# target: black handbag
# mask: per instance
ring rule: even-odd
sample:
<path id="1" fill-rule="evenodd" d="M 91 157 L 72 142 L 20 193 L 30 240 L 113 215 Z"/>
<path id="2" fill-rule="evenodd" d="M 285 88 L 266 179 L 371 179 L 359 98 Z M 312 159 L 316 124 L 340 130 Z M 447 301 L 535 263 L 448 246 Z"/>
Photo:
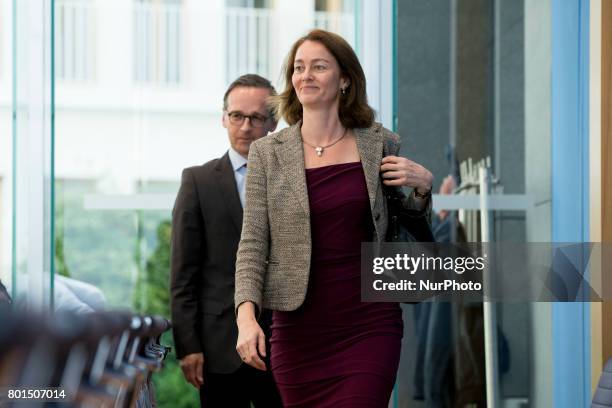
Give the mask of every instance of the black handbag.
<path id="1" fill-rule="evenodd" d="M 381 175 L 381 183 L 387 204 L 388 222 L 387 233 L 385 239 L 386 242 L 435 242 L 430 221 L 431 215 L 429 209 L 425 210 L 406 209 L 402 203 L 406 198 L 400 187 L 385 186 Z M 383 146 L 383 156 L 387 156 L 391 154 L 396 153 L 398 149 L 392 140 L 386 140 Z"/>
<path id="2" fill-rule="evenodd" d="M 385 242 L 435 242 L 430 223 L 428 210 L 412 210 L 406 209 L 402 203 L 405 197 L 399 188 L 394 188 L 387 186 L 383 186 L 383 191 L 387 202 L 388 222 L 386 237 Z M 401 302 L 409 304 L 416 304 L 420 302 Z"/>
<path id="3" fill-rule="evenodd" d="M 429 210 L 423 210 L 406 209 L 402 202 L 406 198 L 399 188 L 384 186 L 383 188 L 387 203 L 388 223 L 386 238 L 386 242 L 435 242 L 429 219 Z"/>

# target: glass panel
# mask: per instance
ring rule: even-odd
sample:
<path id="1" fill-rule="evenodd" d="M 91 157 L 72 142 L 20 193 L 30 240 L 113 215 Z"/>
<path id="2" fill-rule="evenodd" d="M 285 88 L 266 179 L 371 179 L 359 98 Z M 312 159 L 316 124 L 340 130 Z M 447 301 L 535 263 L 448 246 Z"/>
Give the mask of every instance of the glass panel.
<path id="1" fill-rule="evenodd" d="M 12 106 L 13 72 L 12 66 L 13 56 L 13 29 L 12 0 L 0 0 L 0 137 L 0 282 L 6 286 L 7 290 L 12 291 L 12 252 L 13 200 L 12 186 L 13 164 Z"/>
<path id="2" fill-rule="evenodd" d="M 11 57 L 2 60 L 12 62 L 14 68 L 9 82 L 4 89 L 13 91 L 12 120 L 13 144 L 8 162 L 12 167 L 11 190 L 14 195 L 12 199 L 12 253 L 14 300 L 30 308 L 47 310 L 52 304 L 53 283 L 52 245 L 53 166 L 52 103 L 53 88 L 51 74 L 51 3 L 44 1 L 21 2 L 13 1 L 10 10 L 14 26 L 13 44 L 5 50 L 12 49 Z M 12 133 L 6 132 L 2 138 Z"/>
<path id="3" fill-rule="evenodd" d="M 403 139 L 402 153 L 433 171 L 435 178 L 434 192 L 441 194 L 478 194 L 478 165 L 486 166 L 493 177 L 493 194 L 520 194 L 525 205 L 525 211 L 500 210 L 493 212 L 492 241 L 550 241 L 550 69 L 550 2 L 499 0 L 493 2 L 455 0 L 448 2 L 397 2 L 397 130 Z M 485 359 L 485 320 L 481 305 L 435 304 L 404 307 L 407 328 L 399 377 L 399 406 L 452 406 L 486 406 L 486 367 L 493 359 Z M 493 307 L 493 323 L 488 333 L 497 336 L 498 389 L 500 397 L 506 406 L 551 406 L 551 388 L 544 381 L 552 375 L 551 357 L 547 349 L 551 338 L 550 305 L 499 304 Z M 466 209 L 454 213 L 439 210 L 433 222 L 440 240 L 483 240 L 479 211 Z M 456 217 L 460 224 L 448 222 Z"/>
<path id="4" fill-rule="evenodd" d="M 98 288 L 103 293 L 108 308 L 120 307 L 169 317 L 169 260 L 171 211 L 183 168 L 202 164 L 225 153 L 229 145 L 225 129 L 221 126 L 222 102 L 227 85 L 242 73 L 257 73 L 277 82 L 283 60 L 291 43 L 313 25 L 330 27 L 354 39 L 354 6 L 354 1 L 328 2 L 333 9 L 315 11 L 314 2 L 289 0 L 267 1 L 183 0 L 56 0 L 56 162 L 55 261 L 58 275 L 85 282 Z M 197 406 L 197 392 L 183 378 L 175 358 L 171 355 L 164 370 L 155 380 L 159 406 Z M 167 337 L 164 344 L 172 344 Z"/>

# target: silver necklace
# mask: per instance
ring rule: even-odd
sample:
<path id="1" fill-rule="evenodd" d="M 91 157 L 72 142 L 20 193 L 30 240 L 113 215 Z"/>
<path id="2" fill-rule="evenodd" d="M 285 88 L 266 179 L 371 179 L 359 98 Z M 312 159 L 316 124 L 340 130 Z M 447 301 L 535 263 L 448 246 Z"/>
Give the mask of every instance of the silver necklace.
<path id="1" fill-rule="evenodd" d="M 324 150 L 330 147 L 331 147 L 337 143 L 342 139 L 343 139 L 347 132 L 347 128 L 345 127 L 344 131 L 341 137 L 339 138 L 335 141 L 328 145 L 324 146 L 317 146 L 312 144 L 308 142 L 302 138 L 303 143 L 315 149 L 315 151 L 318 157 L 321 157 L 324 152 Z"/>

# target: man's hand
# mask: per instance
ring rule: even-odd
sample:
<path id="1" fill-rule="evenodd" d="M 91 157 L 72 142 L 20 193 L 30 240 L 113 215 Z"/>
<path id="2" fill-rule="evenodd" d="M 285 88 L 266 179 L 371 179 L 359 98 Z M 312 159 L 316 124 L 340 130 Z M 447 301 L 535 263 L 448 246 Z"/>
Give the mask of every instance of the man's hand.
<path id="1" fill-rule="evenodd" d="M 188 355 L 187 355 L 180 360 L 180 366 L 187 381 L 191 384 L 198 389 L 203 385 L 204 381 L 203 376 L 204 362 L 204 358 L 203 353 L 193 353 Z"/>

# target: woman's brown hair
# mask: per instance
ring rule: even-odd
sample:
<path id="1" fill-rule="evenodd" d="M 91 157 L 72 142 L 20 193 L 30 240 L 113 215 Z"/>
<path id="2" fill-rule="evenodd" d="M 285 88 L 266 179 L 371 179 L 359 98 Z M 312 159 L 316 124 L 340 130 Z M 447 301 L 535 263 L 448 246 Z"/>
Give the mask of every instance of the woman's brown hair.
<path id="1" fill-rule="evenodd" d="M 306 41 L 313 41 L 321 43 L 335 58 L 339 65 L 342 75 L 350 81 L 345 93 L 340 95 L 339 108 L 339 117 L 343 126 L 347 128 L 363 128 L 370 127 L 374 120 L 374 110 L 367 104 L 366 83 L 365 75 L 356 54 L 349 44 L 341 36 L 324 30 L 314 29 L 294 43 L 290 51 L 283 67 L 285 78 L 285 90 L 275 98 L 277 102 L 277 116 L 282 116 L 289 125 L 293 125 L 303 118 L 303 108 L 293 87 L 292 78 L 294 71 L 294 61 L 298 48 Z"/>

